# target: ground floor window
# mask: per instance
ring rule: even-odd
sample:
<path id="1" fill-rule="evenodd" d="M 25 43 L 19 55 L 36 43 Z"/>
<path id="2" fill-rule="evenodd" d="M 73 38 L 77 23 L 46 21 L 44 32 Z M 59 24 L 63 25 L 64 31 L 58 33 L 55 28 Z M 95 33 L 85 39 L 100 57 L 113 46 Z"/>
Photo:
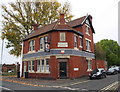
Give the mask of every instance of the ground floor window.
<path id="1" fill-rule="evenodd" d="M 86 59 L 87 63 L 88 63 L 88 67 L 87 71 L 92 71 L 92 60 L 90 59 Z"/>
<path id="2" fill-rule="evenodd" d="M 41 60 L 37 60 L 37 72 L 47 73 L 50 72 L 49 69 L 49 59 L 39 59 Z"/>
<path id="3" fill-rule="evenodd" d="M 34 61 L 28 61 L 28 71 L 30 72 L 34 72 Z"/>

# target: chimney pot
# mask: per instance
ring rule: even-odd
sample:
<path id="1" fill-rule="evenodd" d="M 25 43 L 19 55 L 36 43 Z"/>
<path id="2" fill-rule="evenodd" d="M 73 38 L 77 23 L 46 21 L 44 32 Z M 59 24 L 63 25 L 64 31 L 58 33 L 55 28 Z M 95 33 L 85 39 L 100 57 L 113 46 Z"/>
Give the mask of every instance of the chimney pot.
<path id="1" fill-rule="evenodd" d="M 64 14 L 60 14 L 60 24 L 65 24 L 66 20 L 65 22 Z"/>
<path id="2" fill-rule="evenodd" d="M 32 27 L 33 25 L 33 29 L 35 32 L 38 28 L 39 24 L 33 24 Z"/>

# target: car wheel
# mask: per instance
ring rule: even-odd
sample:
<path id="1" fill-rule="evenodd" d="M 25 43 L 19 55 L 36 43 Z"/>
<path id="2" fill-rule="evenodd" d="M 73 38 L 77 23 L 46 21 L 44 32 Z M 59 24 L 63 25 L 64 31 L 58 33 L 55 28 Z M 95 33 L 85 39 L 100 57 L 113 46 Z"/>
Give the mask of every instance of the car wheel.
<path id="1" fill-rule="evenodd" d="M 90 77 L 89 77 L 90 80 L 94 79 Z"/>
<path id="2" fill-rule="evenodd" d="M 112 73 L 115 75 L 116 73 L 117 72 Z"/>
<path id="3" fill-rule="evenodd" d="M 100 78 L 101 79 L 104 77 L 101 75 Z"/>
<path id="4" fill-rule="evenodd" d="M 106 78 L 106 75 L 103 76 Z"/>

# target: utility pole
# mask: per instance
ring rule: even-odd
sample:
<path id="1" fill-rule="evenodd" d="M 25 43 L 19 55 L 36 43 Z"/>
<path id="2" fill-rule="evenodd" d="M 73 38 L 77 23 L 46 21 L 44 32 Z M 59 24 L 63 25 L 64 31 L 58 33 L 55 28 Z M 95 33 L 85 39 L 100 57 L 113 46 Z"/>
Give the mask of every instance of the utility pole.
<path id="1" fill-rule="evenodd" d="M 2 61 L 3 53 L 4 43 L 4 39 L 2 39 L 2 43 L 1 54 L 1 60 L 0 64 L 2 65 Z M 2 67 L 1 65 L 0 71 L 2 71 Z M 3 31 L 2 33 L 4 33 Z"/>

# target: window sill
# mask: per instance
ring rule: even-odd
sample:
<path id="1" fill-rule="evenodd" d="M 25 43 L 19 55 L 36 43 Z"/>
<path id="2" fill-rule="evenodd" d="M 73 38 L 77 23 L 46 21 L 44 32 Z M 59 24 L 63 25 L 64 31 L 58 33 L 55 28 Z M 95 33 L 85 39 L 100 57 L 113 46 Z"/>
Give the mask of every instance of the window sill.
<path id="1" fill-rule="evenodd" d="M 85 33 L 89 36 L 91 35 L 89 33 Z"/>
<path id="2" fill-rule="evenodd" d="M 88 52 L 93 52 L 90 50 L 85 50 Z"/>
<path id="3" fill-rule="evenodd" d="M 40 49 L 42 50 L 38 50 L 38 52 L 44 52 L 44 50 Z"/>
<path id="4" fill-rule="evenodd" d="M 87 72 L 91 72 L 93 70 L 91 69 L 87 69 Z"/>
<path id="5" fill-rule="evenodd" d="M 81 48 L 83 48 L 83 46 L 78 46 Z"/>
<path id="6" fill-rule="evenodd" d="M 51 72 L 41 72 L 37 71 L 36 73 L 40 73 L 49 74 Z"/>
<path id="7" fill-rule="evenodd" d="M 75 50 L 80 50 L 76 47 L 74 47 Z"/>
<path id="8" fill-rule="evenodd" d="M 27 71 L 30 73 L 35 73 L 35 71 Z"/>
<path id="9" fill-rule="evenodd" d="M 29 51 L 28 54 L 31 53 L 35 53 L 35 50 L 31 51 Z"/>

